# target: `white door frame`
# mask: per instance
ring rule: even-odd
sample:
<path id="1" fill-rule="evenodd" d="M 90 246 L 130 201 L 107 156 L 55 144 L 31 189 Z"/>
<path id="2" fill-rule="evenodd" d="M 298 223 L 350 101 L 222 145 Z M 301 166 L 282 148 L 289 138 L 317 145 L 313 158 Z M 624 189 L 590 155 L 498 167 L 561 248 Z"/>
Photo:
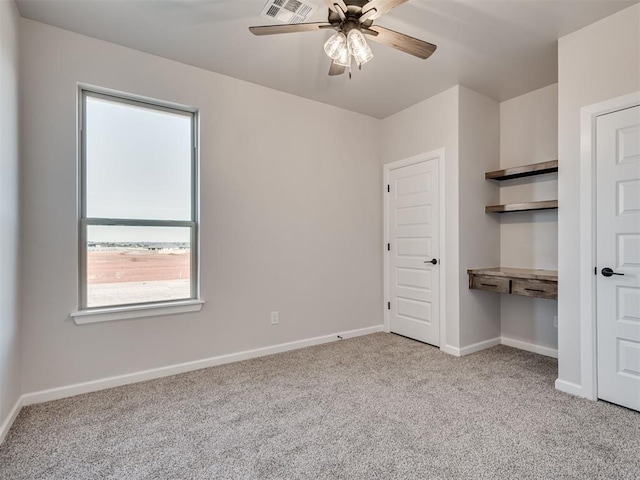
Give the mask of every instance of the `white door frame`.
<path id="1" fill-rule="evenodd" d="M 580 183 L 580 202 L 582 206 L 580 214 L 580 296 L 581 300 L 580 315 L 581 377 L 581 395 L 595 401 L 598 397 L 597 386 L 597 352 L 596 343 L 597 339 L 596 318 L 596 276 L 593 269 L 596 264 L 596 198 L 595 194 L 596 184 L 595 170 L 596 166 L 596 117 L 640 105 L 640 91 L 581 108 L 581 144 Z"/>
<path id="2" fill-rule="evenodd" d="M 389 311 L 387 305 L 389 298 L 389 253 L 385 247 L 389 241 L 388 235 L 389 197 L 387 193 L 387 185 L 389 185 L 389 176 L 391 171 L 400 168 L 431 160 L 438 160 L 439 188 L 439 240 L 440 245 L 439 260 L 440 269 L 439 280 L 439 299 L 440 303 L 439 316 L 440 327 L 439 331 L 440 349 L 446 345 L 446 299 L 445 285 L 446 273 L 445 251 L 446 247 L 445 196 L 445 149 L 442 148 L 419 154 L 405 159 L 384 164 L 383 169 L 383 247 L 384 301 L 383 305 L 384 317 L 384 332 L 390 333 Z"/>

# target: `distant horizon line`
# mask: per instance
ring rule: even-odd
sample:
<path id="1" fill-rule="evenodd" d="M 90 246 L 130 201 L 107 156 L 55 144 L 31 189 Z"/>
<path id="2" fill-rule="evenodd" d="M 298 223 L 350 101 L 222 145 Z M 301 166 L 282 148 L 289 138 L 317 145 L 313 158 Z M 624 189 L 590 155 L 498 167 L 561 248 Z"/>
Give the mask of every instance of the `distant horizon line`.
<path id="1" fill-rule="evenodd" d="M 158 241 L 88 241 L 87 243 L 88 247 L 103 246 L 166 246 L 168 245 L 178 247 L 185 247 L 190 248 L 191 242 L 176 242 L 170 241 L 166 242 Z"/>

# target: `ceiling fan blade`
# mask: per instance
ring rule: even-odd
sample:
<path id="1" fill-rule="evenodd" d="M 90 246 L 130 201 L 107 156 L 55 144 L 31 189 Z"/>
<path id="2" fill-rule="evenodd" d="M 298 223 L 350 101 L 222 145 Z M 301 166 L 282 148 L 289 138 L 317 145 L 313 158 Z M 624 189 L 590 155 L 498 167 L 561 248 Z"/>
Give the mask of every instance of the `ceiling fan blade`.
<path id="1" fill-rule="evenodd" d="M 409 0 L 372 0 L 362 7 L 362 16 L 360 17 L 360 21 L 370 20 L 374 20 L 379 18 L 394 8 L 408 1 Z"/>
<path id="2" fill-rule="evenodd" d="M 338 13 L 338 7 L 344 13 L 348 12 L 347 11 L 347 6 L 344 1 L 345 0 L 325 0 L 325 2 L 330 10 L 334 11 L 334 12 Z"/>
<path id="3" fill-rule="evenodd" d="M 378 33 L 378 35 L 368 35 L 369 39 L 378 43 L 390 46 L 406 53 L 413 55 L 422 59 L 428 59 L 435 51 L 438 46 L 415 38 L 377 25 L 373 25 L 368 28 Z M 367 34 L 367 30 L 362 32 Z"/>
<path id="4" fill-rule="evenodd" d="M 346 71 L 346 67 L 339 65 L 332 61 L 331 64 L 329 71 L 329 75 L 331 76 L 335 76 L 343 74 Z"/>
<path id="5" fill-rule="evenodd" d="M 313 31 L 325 29 L 334 27 L 329 23 L 323 22 L 311 23 L 289 24 L 278 25 L 260 26 L 253 26 L 248 29 L 255 35 L 261 36 L 262 35 L 267 35 L 289 33 Z"/>
<path id="6" fill-rule="evenodd" d="M 336 12 L 343 22 L 346 18 L 346 13 L 348 9 L 347 5 L 345 4 L 343 0 L 325 0 L 326 3 L 330 11 Z"/>

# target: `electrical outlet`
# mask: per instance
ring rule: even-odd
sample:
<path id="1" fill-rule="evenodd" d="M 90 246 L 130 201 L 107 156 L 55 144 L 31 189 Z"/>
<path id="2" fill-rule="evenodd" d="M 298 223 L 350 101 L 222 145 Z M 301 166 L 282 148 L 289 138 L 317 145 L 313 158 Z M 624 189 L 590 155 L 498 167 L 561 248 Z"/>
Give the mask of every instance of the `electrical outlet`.
<path id="1" fill-rule="evenodd" d="M 558 317 L 559 316 L 555 315 L 553 317 L 553 324 L 555 328 L 558 328 Z"/>
<path id="2" fill-rule="evenodd" d="M 275 311 L 276 312 L 271 312 L 271 325 L 275 325 L 279 324 L 279 312 Z"/>

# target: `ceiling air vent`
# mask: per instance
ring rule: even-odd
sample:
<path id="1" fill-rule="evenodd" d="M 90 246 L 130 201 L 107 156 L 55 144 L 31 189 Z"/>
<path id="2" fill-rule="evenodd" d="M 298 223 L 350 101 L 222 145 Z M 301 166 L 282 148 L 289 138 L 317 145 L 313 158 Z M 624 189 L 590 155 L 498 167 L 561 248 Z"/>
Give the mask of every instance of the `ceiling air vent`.
<path id="1" fill-rule="evenodd" d="M 318 6 L 308 1 L 304 2 L 299 0 L 269 0 L 266 4 L 261 14 L 261 16 L 271 19 L 275 19 L 284 23 L 297 24 L 305 21 L 318 7 Z"/>

